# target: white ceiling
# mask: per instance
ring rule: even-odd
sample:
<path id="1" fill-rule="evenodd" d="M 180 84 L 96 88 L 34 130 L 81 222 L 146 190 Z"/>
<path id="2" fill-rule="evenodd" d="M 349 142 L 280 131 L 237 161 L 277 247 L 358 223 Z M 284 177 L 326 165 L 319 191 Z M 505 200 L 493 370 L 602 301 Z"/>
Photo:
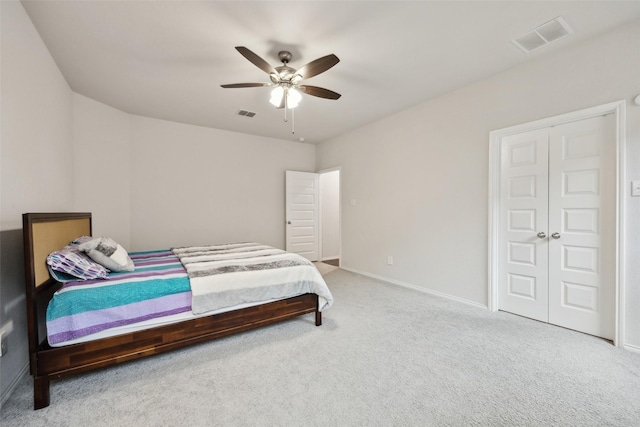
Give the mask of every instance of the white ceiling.
<path id="1" fill-rule="evenodd" d="M 73 91 L 132 114 L 276 138 L 317 143 L 536 58 L 574 45 L 619 25 L 640 19 L 640 1 L 548 1 L 469 2 L 449 1 L 326 1 L 268 2 L 228 1 L 23 1 L 25 8 Z M 268 75 L 239 55 L 234 46 L 245 46 L 275 66 L 280 65 L 276 54 L 282 49 L 294 53 L 290 66 L 297 68 L 319 57 L 333 53 L 342 60 L 334 68 L 305 82 L 341 93 L 342 97 L 336 101 L 305 96 L 295 113 L 295 136 L 291 132 L 291 122 L 283 124 L 283 111 L 270 106 L 268 88 L 222 89 L 220 83 L 268 82 Z M 511 40 L 558 16 L 563 16 L 576 33 L 530 54 L 522 53 Z M 258 113 L 253 119 L 235 115 L 241 108 Z"/>

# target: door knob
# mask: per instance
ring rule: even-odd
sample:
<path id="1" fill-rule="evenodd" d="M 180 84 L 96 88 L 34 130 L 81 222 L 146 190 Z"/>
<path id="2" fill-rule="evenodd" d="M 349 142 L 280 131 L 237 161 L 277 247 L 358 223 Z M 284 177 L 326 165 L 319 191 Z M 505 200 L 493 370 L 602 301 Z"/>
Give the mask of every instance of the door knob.
<path id="1" fill-rule="evenodd" d="M 539 238 L 544 238 L 546 237 L 546 233 L 544 232 L 538 232 L 537 235 Z"/>
<path id="2" fill-rule="evenodd" d="M 556 232 L 555 232 L 550 236 L 555 239 L 559 239 L 561 237 L 560 233 Z"/>
<path id="3" fill-rule="evenodd" d="M 287 221 L 287 224 L 290 225 L 291 223 L 291 221 Z"/>

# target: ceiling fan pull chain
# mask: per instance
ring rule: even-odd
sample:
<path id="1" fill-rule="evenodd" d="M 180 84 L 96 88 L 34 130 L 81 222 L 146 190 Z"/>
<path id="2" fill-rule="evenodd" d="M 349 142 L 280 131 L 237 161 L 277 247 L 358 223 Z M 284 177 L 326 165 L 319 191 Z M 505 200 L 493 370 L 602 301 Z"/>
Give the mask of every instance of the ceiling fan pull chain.
<path id="1" fill-rule="evenodd" d="M 295 134 L 295 111 L 293 110 L 291 111 L 292 123 L 292 134 Z"/>
<path id="2" fill-rule="evenodd" d="M 283 92 L 284 102 L 284 122 L 286 122 L 288 121 L 287 117 L 288 103 L 287 99 L 288 97 L 288 92 L 286 88 Z"/>

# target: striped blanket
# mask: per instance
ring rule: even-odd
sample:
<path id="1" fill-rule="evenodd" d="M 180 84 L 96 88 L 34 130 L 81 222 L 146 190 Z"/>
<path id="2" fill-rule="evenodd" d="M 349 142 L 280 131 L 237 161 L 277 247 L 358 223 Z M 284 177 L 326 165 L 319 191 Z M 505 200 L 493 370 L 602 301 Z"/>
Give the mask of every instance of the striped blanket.
<path id="1" fill-rule="evenodd" d="M 313 264 L 300 256 L 262 245 L 245 243 L 225 245 L 182 248 L 167 250 L 129 253 L 136 269 L 132 272 L 110 273 L 107 279 L 67 282 L 54 295 L 47 309 L 47 334 L 50 345 L 56 345 L 115 327 L 129 325 L 148 320 L 191 311 L 196 315 L 245 303 L 258 303 L 291 297 L 307 293 L 319 294 L 321 309 L 329 307 L 333 299 L 322 277 Z"/>
<path id="2" fill-rule="evenodd" d="M 319 297 L 319 309 L 323 310 L 331 306 L 333 298 L 321 275 L 313 264 L 301 256 L 268 246 L 251 243 L 232 244 L 177 248 L 172 249 L 187 270 L 191 285 L 192 295 L 192 312 L 197 314 L 245 303 L 254 303 L 287 298 L 307 293 L 316 293 Z"/>
<path id="3" fill-rule="evenodd" d="M 100 279 L 65 283 L 61 289 L 56 292 L 47 309 L 47 331 L 49 343 L 53 345 L 118 326 L 128 325 L 146 320 L 189 311 L 191 310 L 191 292 L 186 271 L 176 256 L 170 250 L 131 253 L 130 257 L 134 262 L 135 268 L 134 272 L 111 273 L 107 280 Z"/>

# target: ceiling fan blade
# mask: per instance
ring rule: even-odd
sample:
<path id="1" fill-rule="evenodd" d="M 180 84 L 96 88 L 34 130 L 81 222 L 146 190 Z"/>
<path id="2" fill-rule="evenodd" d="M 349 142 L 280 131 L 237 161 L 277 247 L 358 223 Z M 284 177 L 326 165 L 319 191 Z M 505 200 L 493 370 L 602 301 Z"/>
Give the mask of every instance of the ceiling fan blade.
<path id="1" fill-rule="evenodd" d="M 322 98 L 336 100 L 340 98 L 341 94 L 335 92 L 327 89 L 315 86 L 310 86 L 307 85 L 303 86 L 299 86 L 299 89 L 306 94 Z"/>
<path id="2" fill-rule="evenodd" d="M 226 88 L 242 88 L 257 87 L 270 86 L 270 84 L 268 83 L 239 83 L 235 84 L 225 84 L 221 85 L 221 87 Z"/>
<path id="3" fill-rule="evenodd" d="M 256 54 L 247 48 L 242 46 L 236 46 L 236 50 L 241 54 L 248 60 L 262 70 L 268 74 L 272 74 L 273 73 L 277 74 L 276 70 L 267 62 Z"/>
<path id="4" fill-rule="evenodd" d="M 335 65 L 340 61 L 338 57 L 333 54 L 331 54 L 326 56 L 319 58 L 305 65 L 297 70 L 296 74 L 301 75 L 305 79 L 310 78 L 326 71 Z"/>

